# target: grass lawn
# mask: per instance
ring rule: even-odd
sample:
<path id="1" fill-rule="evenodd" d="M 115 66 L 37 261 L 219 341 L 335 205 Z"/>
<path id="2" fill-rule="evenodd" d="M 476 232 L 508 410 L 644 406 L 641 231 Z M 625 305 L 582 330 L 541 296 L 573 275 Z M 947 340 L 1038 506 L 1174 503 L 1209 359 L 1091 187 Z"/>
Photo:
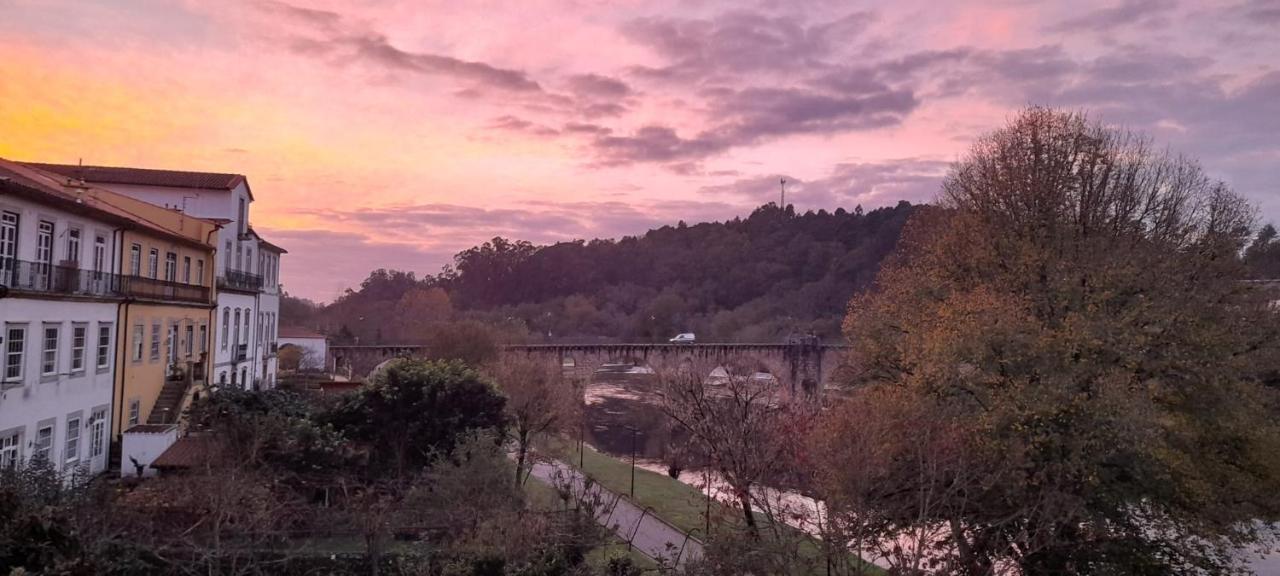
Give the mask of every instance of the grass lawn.
<path id="1" fill-rule="evenodd" d="M 692 534 L 694 538 L 705 540 L 707 497 L 698 489 L 663 474 L 636 468 L 634 502 L 643 507 L 650 508 L 654 514 L 681 530 Z M 588 444 L 583 454 L 579 454 L 577 443 L 559 438 L 552 438 L 545 441 L 543 448 L 548 455 L 577 468 L 581 459 L 581 469 L 610 491 L 627 495 L 631 487 L 631 463 L 598 452 Z M 718 520 L 727 519 L 736 524 L 741 521 L 741 512 L 735 507 L 731 508 L 718 501 L 711 501 L 712 532 Z M 818 558 L 821 553 L 821 543 L 808 537 L 802 553 L 807 557 Z M 879 568 L 868 565 L 870 574 L 884 574 Z M 762 524 L 768 521 L 757 513 L 757 522 Z M 784 528 L 797 532 L 791 527 Z"/>
<path id="2" fill-rule="evenodd" d="M 700 490 L 664 475 L 636 467 L 634 502 L 643 507 L 651 508 L 653 513 L 682 531 L 691 532 L 694 538 L 705 540 L 705 515 L 707 508 L 707 499 Z M 629 462 L 624 462 L 594 450 L 591 446 L 587 446 L 582 458 L 582 470 L 610 491 L 620 494 L 628 494 L 631 487 L 631 467 Z M 575 467 L 579 464 L 579 455 L 576 443 L 553 438 L 547 441 L 545 448 L 549 455 Z M 711 515 L 713 520 L 734 512 L 718 502 L 712 501 Z"/>

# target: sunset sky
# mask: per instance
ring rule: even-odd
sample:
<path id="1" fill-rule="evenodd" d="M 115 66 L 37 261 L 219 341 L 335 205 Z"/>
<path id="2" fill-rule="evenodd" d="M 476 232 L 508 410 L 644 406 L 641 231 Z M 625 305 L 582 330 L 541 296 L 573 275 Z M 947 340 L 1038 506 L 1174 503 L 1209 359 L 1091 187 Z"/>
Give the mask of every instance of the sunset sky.
<path id="1" fill-rule="evenodd" d="M 1280 220 L 1280 0 L 1064 2 L 592 1 L 354 1 L 0 0 L 0 157 L 17 160 L 235 172 L 247 175 L 254 190 L 253 221 L 266 238 L 289 249 L 281 274 L 288 292 L 326 302 L 379 266 L 433 274 L 458 251 L 497 235 L 540 242 L 633 234 L 661 224 L 733 218 L 777 197 L 779 177 L 789 179 L 788 199 L 800 210 L 931 200 L 940 177 L 976 135 L 998 126 L 1024 104 L 1085 108 L 1103 120 L 1148 132 L 1161 144 L 1194 157 L 1257 204 L 1264 220 Z"/>

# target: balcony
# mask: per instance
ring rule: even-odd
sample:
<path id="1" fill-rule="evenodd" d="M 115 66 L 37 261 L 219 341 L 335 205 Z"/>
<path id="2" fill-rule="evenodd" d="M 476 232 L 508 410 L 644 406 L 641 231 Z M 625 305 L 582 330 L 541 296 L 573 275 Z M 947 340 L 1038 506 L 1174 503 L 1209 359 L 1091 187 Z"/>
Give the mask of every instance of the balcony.
<path id="1" fill-rule="evenodd" d="M 121 278 L 117 275 L 106 272 L 97 272 L 79 269 L 75 262 L 64 262 L 57 266 L 47 263 L 31 262 L 8 258 L 0 258 L 0 284 L 16 292 L 25 292 L 102 297 L 121 297 Z"/>
<path id="2" fill-rule="evenodd" d="M 261 276 L 241 271 L 231 270 L 226 270 L 223 276 L 218 276 L 218 282 L 219 288 L 242 291 L 260 291 L 263 286 L 263 280 Z"/>
<path id="3" fill-rule="evenodd" d="M 120 276 L 121 294 L 129 297 L 198 303 L 208 303 L 210 299 L 210 289 L 204 286 L 179 283 L 137 276 Z"/>

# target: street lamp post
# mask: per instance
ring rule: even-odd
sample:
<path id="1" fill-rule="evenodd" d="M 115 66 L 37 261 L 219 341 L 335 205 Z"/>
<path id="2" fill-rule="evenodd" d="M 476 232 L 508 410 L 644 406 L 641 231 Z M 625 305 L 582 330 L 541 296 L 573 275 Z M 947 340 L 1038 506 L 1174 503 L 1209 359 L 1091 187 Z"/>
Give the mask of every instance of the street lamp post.
<path id="1" fill-rule="evenodd" d="M 631 456 L 631 477 L 630 496 L 634 499 L 635 485 L 636 448 L 637 430 L 635 427 L 631 428 L 632 433 Z"/>

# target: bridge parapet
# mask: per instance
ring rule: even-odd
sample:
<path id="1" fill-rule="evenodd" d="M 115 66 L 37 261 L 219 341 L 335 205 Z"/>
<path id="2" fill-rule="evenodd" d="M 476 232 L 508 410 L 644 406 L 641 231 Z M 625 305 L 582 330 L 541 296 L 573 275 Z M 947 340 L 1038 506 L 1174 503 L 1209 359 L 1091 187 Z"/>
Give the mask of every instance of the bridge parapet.
<path id="1" fill-rule="evenodd" d="M 529 344 L 504 346 L 503 351 L 510 353 L 521 353 L 553 362 L 574 378 L 586 380 L 607 363 L 632 362 L 648 365 L 659 370 L 672 369 L 684 362 L 726 364 L 732 362 L 757 364 L 759 370 L 771 373 L 783 388 L 793 393 L 817 394 L 831 384 L 832 376 L 847 354 L 848 346 L 801 341 L 790 343 L 696 343 L 690 344 L 650 343 L 576 344 Z M 364 378 L 381 363 L 397 357 L 424 357 L 428 349 L 423 345 L 355 345 L 329 347 L 328 367 L 335 372 L 348 374 L 354 378 Z"/>

